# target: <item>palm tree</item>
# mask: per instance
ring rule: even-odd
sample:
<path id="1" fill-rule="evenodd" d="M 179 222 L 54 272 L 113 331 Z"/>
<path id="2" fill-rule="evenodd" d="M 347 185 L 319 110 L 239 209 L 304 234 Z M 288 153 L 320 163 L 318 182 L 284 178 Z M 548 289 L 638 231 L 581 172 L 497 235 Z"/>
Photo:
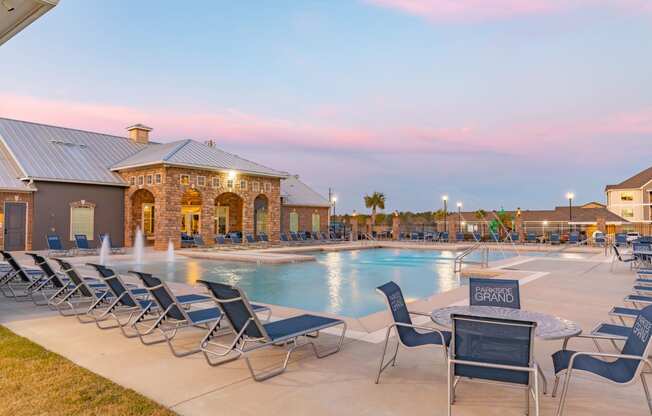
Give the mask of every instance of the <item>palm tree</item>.
<path id="1" fill-rule="evenodd" d="M 447 216 L 448 215 L 447 212 L 442 209 L 438 209 L 434 214 L 435 219 L 438 221 L 443 221 Z"/>
<path id="2" fill-rule="evenodd" d="M 486 211 L 482 209 L 477 209 L 479 210 L 475 211 L 475 217 L 480 220 L 484 220 L 486 216 Z"/>
<path id="3" fill-rule="evenodd" d="M 364 196 L 364 200 L 366 208 L 371 208 L 371 213 L 372 225 L 376 225 L 376 213 L 377 209 L 381 209 L 381 210 L 385 209 L 385 203 L 386 199 L 384 194 L 379 192 L 375 192 L 370 196 L 368 195 Z"/>

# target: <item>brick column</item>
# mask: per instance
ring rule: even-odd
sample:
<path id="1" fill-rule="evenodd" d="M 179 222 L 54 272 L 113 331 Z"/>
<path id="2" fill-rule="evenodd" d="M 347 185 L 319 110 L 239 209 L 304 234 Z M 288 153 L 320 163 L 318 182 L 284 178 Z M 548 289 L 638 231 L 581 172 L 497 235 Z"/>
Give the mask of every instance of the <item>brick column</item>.
<path id="1" fill-rule="evenodd" d="M 254 230 L 253 215 L 254 217 L 254 208 L 253 199 L 247 196 L 248 197 L 243 197 L 242 210 L 242 228 L 243 234 L 253 234 Z"/>
<path id="2" fill-rule="evenodd" d="M 214 199 L 207 196 L 202 196 L 201 216 L 200 233 L 203 239 L 206 244 L 212 244 L 214 235 L 214 222 L 215 210 Z"/>
<path id="3" fill-rule="evenodd" d="M 133 246 L 133 236 L 135 225 L 133 222 L 133 215 L 132 211 L 133 209 L 131 195 L 129 192 L 125 191 L 124 195 L 124 239 L 123 243 L 125 247 L 129 247 Z"/>
<path id="4" fill-rule="evenodd" d="M 523 227 L 523 223 L 521 215 L 517 215 L 515 219 L 515 231 L 519 236 L 519 241 L 524 241 L 525 237 L 525 233 Z"/>
<path id="5" fill-rule="evenodd" d="M 596 220 L 597 224 L 597 230 L 600 231 L 606 235 L 607 231 L 606 222 L 606 218 L 602 217 L 598 217 Z"/>
<path id="6" fill-rule="evenodd" d="M 396 213 L 395 212 L 392 218 L 392 239 L 394 240 L 398 240 L 400 236 L 400 218 L 398 214 Z"/>
<path id="7" fill-rule="evenodd" d="M 272 241 L 280 241 L 281 215 L 281 209 L 280 196 L 277 196 L 277 192 L 274 192 L 274 196 L 272 198 L 268 198 L 268 227 L 269 239 Z"/>
<path id="8" fill-rule="evenodd" d="M 172 239 L 175 249 L 180 248 L 181 244 L 180 236 L 181 218 L 181 196 L 179 192 L 170 192 L 155 200 L 155 242 L 154 246 L 155 250 L 166 250 L 170 240 Z"/>
<path id="9" fill-rule="evenodd" d="M 351 226 L 352 230 L 351 232 L 353 241 L 357 241 L 358 235 L 358 223 L 357 216 L 353 216 L 351 220 Z"/>

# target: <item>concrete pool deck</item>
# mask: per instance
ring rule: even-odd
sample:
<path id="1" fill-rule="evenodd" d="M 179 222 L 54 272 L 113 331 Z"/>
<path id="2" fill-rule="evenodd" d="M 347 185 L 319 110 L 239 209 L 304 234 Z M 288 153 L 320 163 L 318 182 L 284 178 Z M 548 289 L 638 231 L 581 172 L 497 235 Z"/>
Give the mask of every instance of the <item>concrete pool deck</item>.
<path id="1" fill-rule="evenodd" d="M 100 331 L 93 325 L 81 325 L 73 318 L 64 318 L 44 309 L 2 298 L 0 302 L 0 322 L 12 330 L 77 363 L 124 386 L 132 388 L 183 415 L 270 415 L 275 414 L 310 415 L 375 415 L 379 414 L 440 415 L 446 413 L 446 372 L 441 350 L 433 348 L 400 351 L 396 367 L 385 370 L 380 385 L 373 384 L 382 349 L 383 328 L 389 321 L 388 313 L 382 312 L 352 321 L 349 336 L 340 352 L 322 360 L 316 359 L 308 349 L 298 350 L 292 358 L 287 373 L 262 383 L 252 382 L 243 359 L 212 369 L 200 354 L 180 359 L 172 356 L 166 345 L 143 346 L 138 340 L 123 338 L 117 330 Z M 622 298 L 631 290 L 634 274 L 622 265 L 611 273 L 609 259 L 595 255 L 588 258 L 572 260 L 546 257 L 504 260 L 500 273 L 522 279 L 521 296 L 523 309 L 553 314 L 576 321 L 587 331 L 600 321 L 608 320 L 607 313 L 611 306 L 622 304 Z M 648 415 L 640 382 L 623 388 L 576 375 L 570 389 L 567 410 L 567 415 Z M 522 415 L 524 410 L 523 394 L 519 390 L 463 381 L 458 388 L 458 400 L 453 410 L 455 415 Z M 410 302 L 410 309 L 428 312 L 431 308 L 466 302 L 467 290 L 462 288 Z M 561 347 L 561 342 L 536 340 L 536 357 L 551 382 L 553 377 L 550 354 Z M 263 350 L 253 356 L 257 368 L 270 368 L 282 359 L 282 351 Z M 553 415 L 558 401 L 547 395 L 541 398 L 541 415 Z M 575 349 L 595 351 L 595 347 L 585 340 L 573 340 L 570 345 Z M 187 331 L 181 338 L 191 346 L 200 338 L 200 331 Z M 296 312 L 290 309 L 273 307 L 275 319 Z M 177 284 L 175 290 L 197 290 L 189 286 Z M 334 342 L 335 337 L 325 333 L 324 344 Z M 94 261 L 87 256 L 81 262 Z M 613 351 L 606 343 L 603 349 Z"/>

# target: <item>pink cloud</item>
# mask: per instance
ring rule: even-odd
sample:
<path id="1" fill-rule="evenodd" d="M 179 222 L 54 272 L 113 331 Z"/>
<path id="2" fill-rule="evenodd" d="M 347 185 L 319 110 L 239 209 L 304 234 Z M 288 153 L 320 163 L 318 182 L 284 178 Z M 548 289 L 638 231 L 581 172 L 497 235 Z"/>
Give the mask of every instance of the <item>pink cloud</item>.
<path id="1" fill-rule="evenodd" d="M 405 13 L 421 17 L 434 22 L 462 22 L 466 23 L 496 20 L 502 20 L 528 16 L 547 15 L 568 12 L 584 8 L 605 8 L 635 12 L 652 12 L 652 4 L 646 0 L 364 0 L 368 3 L 382 7 L 399 10 Z"/>
<path id="2" fill-rule="evenodd" d="M 227 151 L 230 147 L 280 150 L 285 149 L 372 154 L 376 153 L 433 155 L 437 154 L 482 155 L 499 154 L 525 157 L 544 154 L 553 154 L 561 149 L 565 150 L 587 148 L 603 137 L 628 137 L 652 134 L 652 107 L 594 118 L 578 118 L 568 121 L 535 119 L 501 124 L 489 127 L 473 123 L 456 127 L 430 127 L 415 125 L 408 122 L 401 125 L 354 127 L 316 121 L 298 121 L 253 114 L 232 109 L 192 112 L 186 109 L 175 112 L 154 108 L 145 109 L 105 104 L 87 103 L 23 96 L 0 94 L 0 116 L 120 135 L 126 135 L 124 127 L 136 123 L 143 123 L 154 127 L 154 140 L 169 141 L 187 138 L 199 140 L 213 139 Z"/>

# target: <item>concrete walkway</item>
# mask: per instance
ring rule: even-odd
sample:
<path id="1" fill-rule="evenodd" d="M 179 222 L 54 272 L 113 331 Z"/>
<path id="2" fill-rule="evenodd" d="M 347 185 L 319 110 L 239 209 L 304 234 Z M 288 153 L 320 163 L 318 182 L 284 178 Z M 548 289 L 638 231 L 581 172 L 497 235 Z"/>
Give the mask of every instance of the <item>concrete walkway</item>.
<path id="1" fill-rule="evenodd" d="M 124 339 L 117 330 L 100 331 L 93 325 L 81 325 L 73 318 L 64 318 L 26 303 L 19 304 L 3 298 L 0 302 L 0 323 L 15 331 L 97 373 L 147 396 L 183 415 L 332 415 L 440 415 L 446 413 L 446 374 L 444 360 L 440 349 L 401 350 L 396 367 L 386 370 L 378 386 L 373 383 L 382 349 L 378 332 L 388 321 L 387 313 L 379 313 L 358 324 L 339 353 L 321 360 L 316 359 L 308 349 L 296 351 L 285 374 L 261 383 L 251 381 L 244 361 L 236 361 L 217 368 L 209 367 L 200 354 L 180 359 L 173 357 L 165 344 L 145 347 L 136 339 Z M 512 264 L 505 273 L 522 277 L 521 299 L 523 309 L 555 314 L 578 322 L 587 332 L 599 321 L 608 319 L 607 312 L 612 306 L 620 304 L 632 285 L 634 274 L 624 267 L 612 273 L 602 257 L 591 260 L 534 259 Z M 575 375 L 569 394 L 567 415 L 648 415 L 641 383 L 621 388 Z M 460 382 L 454 415 L 522 415 L 525 409 L 522 391 L 480 383 Z M 426 312 L 434 307 L 465 301 L 466 288 L 456 290 L 413 303 L 410 308 Z M 561 346 L 560 342 L 536 340 L 536 356 L 551 383 L 553 377 L 550 355 Z M 253 356 L 254 365 L 261 369 L 269 368 L 279 363 L 283 355 L 282 351 L 264 350 Z M 548 395 L 541 398 L 542 415 L 553 415 L 558 401 Z M 188 346 L 195 346 L 202 332 L 192 330 L 181 337 Z M 594 350 L 594 345 L 584 340 L 570 342 L 573 349 Z M 328 344 L 335 341 L 335 337 L 326 334 L 321 342 Z M 613 351 L 606 343 L 604 349 Z"/>

